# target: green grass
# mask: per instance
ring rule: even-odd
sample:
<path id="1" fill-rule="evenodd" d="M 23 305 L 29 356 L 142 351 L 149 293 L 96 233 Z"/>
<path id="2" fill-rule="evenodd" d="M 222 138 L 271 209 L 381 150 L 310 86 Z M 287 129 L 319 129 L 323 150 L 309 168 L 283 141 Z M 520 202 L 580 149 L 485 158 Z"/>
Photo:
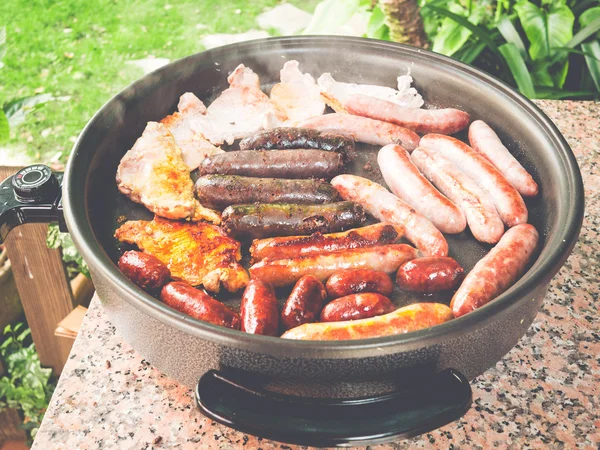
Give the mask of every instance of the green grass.
<path id="1" fill-rule="evenodd" d="M 3 60 L 5 66 L 0 71 L 0 104 L 14 98 L 42 92 L 69 99 L 49 103 L 33 114 L 22 124 L 12 130 L 8 147 L 17 152 L 24 152 L 39 162 L 48 162 L 57 156 L 62 162 L 66 161 L 76 136 L 99 107 L 121 89 L 142 75 L 142 70 L 125 62 L 150 56 L 177 59 L 203 50 L 200 39 L 207 34 L 243 32 L 256 27 L 255 18 L 261 12 L 281 2 L 276 0 L 198 0 L 194 1 L 124 0 L 9 0 L 0 2 L 0 26 L 7 25 L 7 53 Z M 311 10 L 318 1 L 291 1 L 298 7 Z"/>

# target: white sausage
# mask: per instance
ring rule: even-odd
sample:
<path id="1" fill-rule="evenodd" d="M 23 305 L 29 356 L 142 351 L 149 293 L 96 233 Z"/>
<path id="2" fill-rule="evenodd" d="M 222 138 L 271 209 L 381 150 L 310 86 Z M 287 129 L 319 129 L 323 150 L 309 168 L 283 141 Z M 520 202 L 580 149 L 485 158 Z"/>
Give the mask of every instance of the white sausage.
<path id="1" fill-rule="evenodd" d="M 535 196 L 538 192 L 538 186 L 531 176 L 514 157 L 502 143 L 494 130 L 481 120 L 477 120 L 470 125 L 469 132 L 469 141 L 472 148 L 481 154 L 492 163 L 519 192 L 522 196 Z"/>
<path id="2" fill-rule="evenodd" d="M 526 205 L 518 192 L 490 162 L 466 144 L 457 139 L 447 136 L 436 134 L 430 134 L 423 137 L 420 142 L 420 146 L 437 152 L 460 168 L 464 173 L 470 177 L 486 192 L 490 195 L 502 220 L 507 226 L 511 227 L 521 223 L 526 223 L 528 219 L 528 213 Z"/>
<path id="3" fill-rule="evenodd" d="M 442 232 L 452 234 L 462 233 L 466 226 L 466 220 L 462 210 L 443 195 L 424 177 L 416 166 L 412 163 L 406 150 L 400 146 L 391 144 L 383 147 L 378 154 L 378 164 L 384 179 L 389 188 L 396 196 L 405 201 L 417 211 L 428 219 Z"/>
<path id="4" fill-rule="evenodd" d="M 470 178 L 461 171 L 453 164 L 436 152 L 431 150 L 419 147 L 412 153 L 411 158 L 414 163 L 428 179 L 450 199 L 460 206 L 465 215 L 472 234 L 479 241 L 492 244 L 498 243 L 504 232 L 504 225 L 497 212 L 493 203 L 487 194 Z"/>
<path id="5" fill-rule="evenodd" d="M 344 199 L 358 203 L 373 216 L 383 222 L 387 222 L 404 227 L 407 239 L 415 245 L 424 256 L 448 256 L 448 245 L 443 235 L 430 221 L 418 213 L 414 209 L 391 193 L 382 186 L 365 178 L 348 174 L 337 176 L 330 181 Z"/>
<path id="6" fill-rule="evenodd" d="M 310 118 L 299 123 L 297 127 L 316 129 L 322 131 L 331 131 L 345 136 L 359 142 L 376 145 L 385 145 L 394 143 L 399 144 L 410 151 L 414 150 L 417 146 L 420 139 L 416 133 L 408 129 L 395 124 L 390 123 L 355 115 L 333 113 L 335 114 L 327 114 Z"/>

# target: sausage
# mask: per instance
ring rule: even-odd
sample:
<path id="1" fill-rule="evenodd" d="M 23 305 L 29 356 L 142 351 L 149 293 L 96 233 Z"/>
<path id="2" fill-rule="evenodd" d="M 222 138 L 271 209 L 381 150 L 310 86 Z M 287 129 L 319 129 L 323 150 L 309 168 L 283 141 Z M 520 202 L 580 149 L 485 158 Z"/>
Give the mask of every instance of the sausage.
<path id="1" fill-rule="evenodd" d="M 346 271 L 332 275 L 326 282 L 326 289 L 330 298 L 336 298 L 364 292 L 372 292 L 382 294 L 388 296 L 392 293 L 393 288 L 393 284 L 389 276 L 384 272 L 368 269 L 356 269 L 354 270 Z"/>
<path id="2" fill-rule="evenodd" d="M 426 257 L 415 259 L 407 262 L 400 266 L 396 276 L 396 281 L 398 285 L 402 290 L 416 293 L 431 294 L 455 289 L 464 277 L 464 270 L 457 261 L 449 257 Z"/>
<path id="3" fill-rule="evenodd" d="M 429 149 L 419 147 L 411 155 L 412 161 L 431 182 L 442 192 L 459 206 L 463 211 L 472 234 L 479 241 L 492 244 L 497 243 L 504 233 L 504 225 L 495 207 L 488 194 L 481 189 L 475 182 L 457 167 L 438 153 Z"/>
<path id="4" fill-rule="evenodd" d="M 277 259 L 290 258 L 318 253 L 375 246 L 396 242 L 403 233 L 402 229 L 386 223 L 379 223 L 373 225 L 349 230 L 344 232 L 328 234 L 316 233 L 306 236 L 277 237 L 259 240 L 254 240 L 250 248 L 251 262 L 257 262 L 264 258 Z"/>
<path id="5" fill-rule="evenodd" d="M 204 292 L 195 288 L 188 284 L 183 282 L 170 282 L 163 287 L 160 293 L 160 298 L 162 302 L 174 309 L 187 315 L 199 320 L 234 329 L 240 330 L 240 319 L 239 315 L 218 301 L 214 299 Z"/>
<path id="6" fill-rule="evenodd" d="M 355 269 L 371 269 L 391 273 L 395 272 L 402 263 L 417 257 L 417 250 L 407 244 L 392 244 L 383 246 L 340 251 L 275 260 L 265 259 L 250 267 L 249 271 L 252 278 L 257 278 L 269 283 L 276 287 L 292 284 L 303 276 L 309 274 L 314 275 L 319 281 L 323 282 L 336 273 L 343 271 Z"/>
<path id="7" fill-rule="evenodd" d="M 295 150 L 265 151 L 249 150 L 247 151 L 235 151 L 211 155 L 204 159 L 199 169 L 201 175 L 216 174 L 295 179 L 305 178 L 329 179 L 344 171 L 344 162 L 343 155 L 339 153 L 316 150 Z"/>
<path id="8" fill-rule="evenodd" d="M 384 147 L 379 151 L 377 160 L 384 179 L 391 191 L 399 198 L 405 201 L 421 214 L 428 219 L 442 232 L 452 234 L 462 233 L 466 226 L 466 220 L 462 210 L 443 195 L 422 175 L 417 167 L 412 163 L 406 150 L 400 146 L 391 144 Z"/>
<path id="9" fill-rule="evenodd" d="M 154 291 L 160 288 L 170 280 L 171 276 L 170 270 L 159 259 L 152 255 L 137 251 L 127 251 L 118 259 L 118 267 L 124 275 L 141 288 L 147 291 Z"/>
<path id="10" fill-rule="evenodd" d="M 534 226 L 527 224 L 520 224 L 508 230 L 494 248 L 476 264 L 466 277 L 452 299 L 450 305 L 455 316 L 458 317 L 468 313 L 486 304 L 507 290 L 518 278 L 523 273 L 535 250 L 538 240 L 538 233 Z"/>
<path id="11" fill-rule="evenodd" d="M 315 129 L 321 131 L 330 131 L 344 136 L 359 142 L 376 145 L 398 144 L 410 151 L 416 148 L 420 139 L 416 133 L 406 128 L 391 123 L 360 116 L 348 114 L 335 113 L 316 116 L 305 120 L 298 124 L 299 127 Z"/>
<path id="12" fill-rule="evenodd" d="M 446 256 L 448 252 L 448 245 L 443 235 L 430 221 L 418 213 L 414 209 L 391 193 L 382 186 L 367 179 L 349 174 L 338 175 L 330 183 L 337 189 L 343 199 L 353 201 L 361 205 L 369 213 L 382 222 L 388 222 L 404 228 L 406 238 L 416 246 L 423 255 L 430 256 Z"/>
<path id="13" fill-rule="evenodd" d="M 294 180 L 271 178 L 259 178 L 225 175 L 208 175 L 199 177 L 195 185 L 196 196 L 203 206 L 221 210 L 230 205 L 253 203 L 280 203 L 313 204 L 331 203 L 339 199 L 339 194 L 329 183 L 319 180 Z"/>
<path id="14" fill-rule="evenodd" d="M 359 293 L 345 296 L 337 299 L 329 303 L 323 308 L 320 318 L 321 322 L 335 322 L 364 319 L 390 313 L 396 309 L 396 308 L 389 298 L 377 293 Z"/>
<path id="15" fill-rule="evenodd" d="M 274 290 L 272 286 L 259 280 L 250 280 L 242 295 L 240 312 L 241 318 L 241 331 L 253 334 L 257 334 L 271 336 L 277 336 L 279 331 L 279 305 Z"/>
<path id="16" fill-rule="evenodd" d="M 304 128 L 286 127 L 281 127 L 264 131 L 248 137 L 240 141 L 239 146 L 241 150 L 249 150 L 253 149 L 270 150 L 309 149 L 339 152 L 345 155 L 350 155 L 353 151 L 355 146 L 353 140 L 334 133 Z"/>
<path id="17" fill-rule="evenodd" d="M 428 134 L 421 139 L 420 146 L 437 152 L 460 168 L 465 174 L 473 179 L 490 197 L 494 203 L 501 219 L 507 225 L 511 227 L 521 223 L 526 223 L 528 219 L 528 213 L 525 203 L 518 192 L 490 162 L 466 144 L 454 138 L 437 134 Z"/>
<path id="18" fill-rule="evenodd" d="M 481 120 L 478 120 L 473 122 L 469 128 L 468 138 L 472 148 L 483 156 L 497 168 L 504 176 L 517 190 L 522 196 L 535 196 L 538 192 L 538 185 L 531 176 L 514 157 L 502 143 L 494 130 Z"/>
<path id="19" fill-rule="evenodd" d="M 273 204 L 252 204 L 229 206 L 222 213 L 222 226 L 231 235 L 241 237 L 259 238 L 271 236 L 283 236 L 309 234 L 317 232 L 333 232 L 347 229 L 364 224 L 367 215 L 361 206 L 352 202 L 339 202 L 330 204 L 314 205 L 301 205 L 285 203 Z"/>
<path id="20" fill-rule="evenodd" d="M 345 340 L 374 338 L 402 334 L 438 325 L 452 319 L 452 313 L 448 306 L 437 303 L 419 303 L 406 306 L 384 315 L 363 319 L 350 321 L 317 323 L 305 324 L 285 332 L 281 337 L 287 339 L 310 340 Z"/>
<path id="21" fill-rule="evenodd" d="M 352 94 L 344 103 L 344 108 L 348 113 L 392 123 L 405 127 L 417 133 L 432 133 L 453 134 L 465 128 L 469 124 L 470 116 L 466 112 L 451 108 L 429 110 L 405 107 L 385 100 L 361 94 Z"/>
<path id="22" fill-rule="evenodd" d="M 326 302 L 327 294 L 324 286 L 318 279 L 311 275 L 305 275 L 297 281 L 283 307 L 281 314 L 281 321 L 282 325 L 285 330 L 307 323 L 315 322 L 318 318 L 321 311 Z"/>

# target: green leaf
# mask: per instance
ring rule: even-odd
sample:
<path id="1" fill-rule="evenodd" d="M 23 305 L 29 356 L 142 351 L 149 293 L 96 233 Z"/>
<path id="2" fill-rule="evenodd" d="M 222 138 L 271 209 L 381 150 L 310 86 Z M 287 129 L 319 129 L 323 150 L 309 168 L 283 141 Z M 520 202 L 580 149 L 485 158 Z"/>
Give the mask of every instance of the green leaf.
<path id="1" fill-rule="evenodd" d="M 514 26 L 512 22 L 508 16 L 505 16 L 498 22 L 497 27 L 499 31 L 505 39 L 507 43 L 511 43 L 516 46 L 523 59 L 527 59 L 527 54 L 525 46 L 518 32 Z"/>
<path id="2" fill-rule="evenodd" d="M 61 242 L 60 237 L 61 239 L 58 223 L 54 222 L 49 224 L 46 239 L 46 244 L 48 248 L 55 249 L 60 247 Z"/>
<path id="3" fill-rule="evenodd" d="M 475 36 L 483 42 L 499 57 L 502 64 L 504 64 L 504 62 L 499 51 L 498 47 L 489 36 L 489 30 L 474 25 L 466 19 L 443 8 L 438 7 L 428 3 L 423 9 L 429 9 L 442 16 L 450 18 L 464 27 L 469 29 L 472 33 Z"/>
<path id="4" fill-rule="evenodd" d="M 463 62 L 467 64 L 471 64 L 481 53 L 486 47 L 485 42 L 480 42 L 480 41 L 465 49 L 465 50 L 461 55 L 459 59 Z"/>
<path id="5" fill-rule="evenodd" d="M 564 46 L 573 36 L 574 15 L 566 5 L 555 5 L 551 7 L 549 13 L 528 1 L 523 1 L 514 6 L 530 44 L 529 53 L 532 60 L 536 61 L 548 58 L 554 56 L 550 48 Z"/>
<path id="6" fill-rule="evenodd" d="M 563 87 L 567 77 L 569 68 L 569 61 L 567 58 L 564 62 L 558 65 L 557 69 L 555 64 L 552 68 L 552 73 L 551 73 L 553 81 L 555 87 L 559 88 Z"/>
<path id="7" fill-rule="evenodd" d="M 28 337 L 31 335 L 31 330 L 28 328 L 27 328 L 17 337 L 17 341 L 22 342 Z"/>
<path id="8" fill-rule="evenodd" d="M 3 142 L 9 139 L 10 134 L 10 130 L 8 118 L 7 119 L 6 115 L 2 109 L 0 109 L 0 142 Z"/>
<path id="9" fill-rule="evenodd" d="M 534 85 L 550 87 L 554 87 L 554 81 L 549 71 L 549 66 L 546 62 L 542 64 L 534 64 L 531 71 L 531 75 L 532 81 Z"/>
<path id="10" fill-rule="evenodd" d="M 567 47 L 555 47 L 554 49 L 558 51 L 563 51 L 567 53 L 578 54 L 583 56 L 587 56 L 591 58 L 596 59 L 600 61 L 594 54 L 584 51 Z"/>
<path id="11" fill-rule="evenodd" d="M 596 6 L 588 9 L 581 14 L 579 18 L 579 22 L 581 29 L 586 27 L 595 20 L 600 19 L 600 7 Z M 597 33 L 596 37 L 600 39 L 600 33 Z"/>
<path id="12" fill-rule="evenodd" d="M 590 99 L 598 96 L 598 93 L 593 91 L 568 91 L 560 89 L 553 88 L 541 87 L 536 86 L 536 98 L 541 99 L 551 99 L 558 100 L 567 98 L 568 99 L 576 98 L 585 99 Z"/>
<path id="13" fill-rule="evenodd" d="M 46 243 L 49 248 L 61 248 L 63 261 L 67 263 L 74 263 L 77 267 L 80 273 L 82 273 L 89 278 L 90 276 L 88 266 L 79 253 L 76 248 L 69 233 L 62 233 L 59 231 L 57 223 L 51 223 L 49 226 L 46 238 Z"/>
<path id="14" fill-rule="evenodd" d="M 530 98 L 535 98 L 535 91 L 532 80 L 526 65 L 517 48 L 514 44 L 508 43 L 500 46 L 499 50 L 506 61 L 521 93 Z"/>
<path id="15" fill-rule="evenodd" d="M 598 17 L 590 22 L 590 23 L 583 28 L 578 31 L 569 42 L 563 46 L 568 47 L 572 48 L 575 47 L 600 30 L 600 17 Z"/>
<path id="16" fill-rule="evenodd" d="M 581 48 L 585 53 L 590 54 L 594 56 L 593 58 L 586 55 L 585 58 L 588 69 L 593 80 L 597 91 L 600 92 L 600 60 L 599 62 L 600 54 L 600 43 L 597 39 L 596 41 L 581 44 Z"/>
<path id="17" fill-rule="evenodd" d="M 359 0 L 325 0 L 317 4 L 311 20 L 307 27 L 302 33 L 306 35 L 311 34 L 332 34 L 341 26 L 348 22 L 353 15 L 358 11 L 360 5 Z"/>
<path id="18" fill-rule="evenodd" d="M 9 121 L 10 126 L 13 127 L 22 123 L 28 115 L 39 108 L 46 103 L 55 99 L 51 94 L 41 94 L 32 96 L 24 97 L 13 100 L 4 104 L 3 109 Z"/>
<path id="19" fill-rule="evenodd" d="M 381 9 L 377 6 L 375 6 L 370 14 L 369 23 L 368 21 L 366 36 L 370 38 L 379 39 L 385 39 L 389 37 L 389 27 L 385 23 L 386 16 Z"/>

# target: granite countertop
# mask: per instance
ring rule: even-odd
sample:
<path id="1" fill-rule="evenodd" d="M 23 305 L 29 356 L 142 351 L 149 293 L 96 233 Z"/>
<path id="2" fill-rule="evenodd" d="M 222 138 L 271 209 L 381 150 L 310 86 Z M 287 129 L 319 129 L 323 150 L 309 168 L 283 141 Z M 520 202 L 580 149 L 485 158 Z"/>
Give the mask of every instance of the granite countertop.
<path id="1" fill-rule="evenodd" d="M 375 447 L 399 449 L 412 448 L 571 448 L 600 449 L 600 319 L 598 312 L 600 289 L 600 175 L 598 167 L 600 160 L 600 103 L 561 101 L 538 101 L 539 105 L 558 126 L 575 152 L 584 177 L 586 200 L 586 214 L 580 239 L 572 255 L 552 282 L 541 311 L 524 337 L 502 360 L 472 383 L 474 400 L 471 410 L 460 420 L 418 438 Z M 189 449 L 228 449 L 240 447 L 270 449 L 292 447 L 240 433 L 205 418 L 196 410 L 192 391 L 171 380 L 152 367 L 119 336 L 108 320 L 98 300 L 94 298 L 34 443 L 34 449 L 153 449 L 166 448 Z"/>

